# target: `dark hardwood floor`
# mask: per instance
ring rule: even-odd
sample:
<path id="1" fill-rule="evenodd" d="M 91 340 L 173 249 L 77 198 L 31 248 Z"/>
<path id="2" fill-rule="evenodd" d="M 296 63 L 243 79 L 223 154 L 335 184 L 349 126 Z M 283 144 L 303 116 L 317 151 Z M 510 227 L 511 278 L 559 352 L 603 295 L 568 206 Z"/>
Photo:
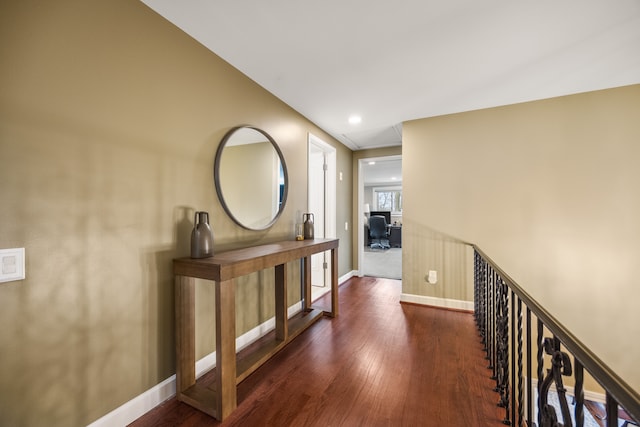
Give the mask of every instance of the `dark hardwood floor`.
<path id="1" fill-rule="evenodd" d="M 496 406 L 499 397 L 492 391 L 493 386 L 471 314 L 400 303 L 401 281 L 364 277 L 351 279 L 340 287 L 340 316 L 334 319 L 322 318 L 238 386 L 238 408 L 222 423 L 173 398 L 132 423 L 133 427 L 158 426 L 437 426 L 500 426 L 504 411 Z M 198 381 L 212 382 L 212 373 L 208 373 Z"/>

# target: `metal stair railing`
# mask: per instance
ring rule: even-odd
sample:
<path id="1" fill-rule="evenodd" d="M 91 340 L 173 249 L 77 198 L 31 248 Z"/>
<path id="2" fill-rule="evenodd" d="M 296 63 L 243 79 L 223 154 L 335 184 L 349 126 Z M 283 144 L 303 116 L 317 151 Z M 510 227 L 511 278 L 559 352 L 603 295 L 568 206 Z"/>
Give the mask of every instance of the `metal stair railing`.
<path id="1" fill-rule="evenodd" d="M 640 395 L 605 364 L 503 271 L 475 245 L 471 245 L 474 249 L 474 314 L 491 372 L 491 376 L 496 382 L 495 390 L 499 395 L 498 405 L 504 408 L 503 424 L 521 426 L 573 426 L 572 417 L 566 397 L 567 390 L 562 378 L 572 377 L 574 382 L 574 398 L 575 406 L 573 418 L 577 427 L 583 427 L 585 402 L 584 395 L 584 371 L 588 372 L 606 391 L 606 427 L 618 427 L 619 408 L 623 408 L 630 421 L 624 421 L 625 427 L 630 422 L 640 425 Z M 560 414 L 556 414 L 556 408 L 549 403 L 549 392 L 554 386 L 560 403 Z M 534 364 L 537 377 L 535 386 L 533 378 Z M 535 338 L 532 331 L 535 319 Z M 545 354 L 550 361 L 545 365 Z M 534 407 L 537 414 L 534 421 Z"/>

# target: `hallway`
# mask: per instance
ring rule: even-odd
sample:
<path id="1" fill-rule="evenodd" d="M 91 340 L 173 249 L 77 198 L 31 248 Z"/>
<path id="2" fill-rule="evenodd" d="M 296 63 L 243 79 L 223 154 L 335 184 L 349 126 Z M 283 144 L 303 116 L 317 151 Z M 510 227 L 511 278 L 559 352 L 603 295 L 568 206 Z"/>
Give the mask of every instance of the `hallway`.
<path id="1" fill-rule="evenodd" d="M 340 286 L 340 316 L 335 319 L 322 319 L 306 331 L 238 386 L 238 409 L 222 423 L 184 404 L 171 399 L 133 423 L 133 427 L 222 425 L 230 426 L 499 426 L 504 411 L 496 406 L 497 399 L 471 314 L 400 303 L 401 281 L 365 277 L 351 279 Z M 212 372 L 199 381 L 211 382 Z"/>

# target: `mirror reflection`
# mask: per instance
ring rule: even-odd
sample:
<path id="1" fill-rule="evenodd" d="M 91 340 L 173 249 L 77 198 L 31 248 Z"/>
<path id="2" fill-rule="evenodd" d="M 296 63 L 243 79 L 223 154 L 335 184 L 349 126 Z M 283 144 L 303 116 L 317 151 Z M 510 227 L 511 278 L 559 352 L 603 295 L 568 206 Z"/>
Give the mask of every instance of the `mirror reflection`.
<path id="1" fill-rule="evenodd" d="M 249 230 L 263 230 L 273 225 L 284 208 L 287 192 L 287 172 L 283 157 L 277 144 L 266 132 L 251 126 L 241 126 L 233 129 L 226 134 L 217 150 L 214 168 L 216 190 L 219 198 L 227 214 L 239 225 Z"/>

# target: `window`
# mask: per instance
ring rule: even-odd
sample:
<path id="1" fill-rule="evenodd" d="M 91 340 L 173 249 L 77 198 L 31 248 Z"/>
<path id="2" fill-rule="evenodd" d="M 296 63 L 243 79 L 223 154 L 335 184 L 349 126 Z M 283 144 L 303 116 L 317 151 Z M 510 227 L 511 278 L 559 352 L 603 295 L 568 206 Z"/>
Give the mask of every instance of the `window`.
<path id="1" fill-rule="evenodd" d="M 402 191 L 401 187 L 380 187 L 378 188 L 374 188 L 374 199 L 377 207 L 375 208 L 378 210 L 388 210 L 395 213 L 402 213 Z"/>

